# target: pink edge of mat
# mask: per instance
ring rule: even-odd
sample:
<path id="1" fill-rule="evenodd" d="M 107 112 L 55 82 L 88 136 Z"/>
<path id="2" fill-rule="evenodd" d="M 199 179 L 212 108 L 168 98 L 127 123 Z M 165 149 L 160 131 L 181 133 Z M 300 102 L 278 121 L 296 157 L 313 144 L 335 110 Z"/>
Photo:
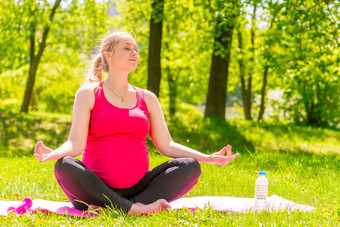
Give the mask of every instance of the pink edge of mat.
<path id="1" fill-rule="evenodd" d="M 221 212 L 227 212 L 246 213 L 254 210 L 254 199 L 252 198 L 224 197 L 218 196 L 204 196 L 200 197 L 188 197 L 179 199 L 170 203 L 172 210 L 179 210 L 187 207 L 192 214 L 198 209 L 203 209 L 211 207 L 214 210 Z M 58 202 L 38 199 L 33 201 L 33 205 L 28 212 L 42 212 L 81 217 L 90 218 L 97 216 L 98 215 L 92 212 L 85 212 L 75 209 L 70 202 Z M 287 210 L 292 211 L 296 210 L 307 211 L 314 211 L 316 208 L 306 205 L 298 204 L 275 195 L 273 195 L 268 198 L 268 205 L 267 210 L 270 211 Z M 17 205 L 21 203 L 21 201 L 0 201 L 0 216 L 8 216 L 7 211 L 8 207 Z"/>
<path id="2" fill-rule="evenodd" d="M 48 213 L 50 213 L 49 212 L 63 215 L 74 216 L 80 217 L 89 218 L 97 216 L 95 213 L 86 211 L 79 210 L 73 207 L 73 205 L 69 202 L 58 202 L 38 199 L 33 201 L 33 205 L 31 209 L 31 212 L 35 212 L 42 211 Z"/>

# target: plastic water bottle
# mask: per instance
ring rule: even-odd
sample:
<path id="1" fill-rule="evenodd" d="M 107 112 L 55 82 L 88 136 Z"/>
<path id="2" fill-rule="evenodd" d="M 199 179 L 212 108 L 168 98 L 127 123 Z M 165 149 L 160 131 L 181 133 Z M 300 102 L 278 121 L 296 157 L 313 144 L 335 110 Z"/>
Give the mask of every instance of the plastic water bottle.
<path id="1" fill-rule="evenodd" d="M 262 210 L 267 208 L 268 187 L 268 181 L 266 177 L 265 178 L 266 172 L 262 171 L 260 173 L 259 171 L 259 176 L 256 181 L 255 184 L 255 202 L 254 207 L 256 211 L 262 211 Z"/>

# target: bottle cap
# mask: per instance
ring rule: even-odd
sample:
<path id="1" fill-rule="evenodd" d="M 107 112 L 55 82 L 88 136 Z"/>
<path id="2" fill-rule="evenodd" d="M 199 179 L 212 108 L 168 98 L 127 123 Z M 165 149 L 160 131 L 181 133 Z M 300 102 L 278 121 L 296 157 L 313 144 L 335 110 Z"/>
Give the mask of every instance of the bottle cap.
<path id="1" fill-rule="evenodd" d="M 266 172 L 264 171 L 260 171 L 259 174 L 261 176 L 265 176 L 266 174 Z"/>

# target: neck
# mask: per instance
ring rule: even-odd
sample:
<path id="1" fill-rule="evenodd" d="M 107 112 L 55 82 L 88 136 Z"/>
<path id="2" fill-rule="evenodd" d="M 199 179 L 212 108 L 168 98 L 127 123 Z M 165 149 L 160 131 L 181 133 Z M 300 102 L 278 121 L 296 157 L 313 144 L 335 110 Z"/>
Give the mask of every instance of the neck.
<path id="1" fill-rule="evenodd" d="M 118 92 L 122 92 L 127 90 L 129 85 L 128 82 L 128 73 L 126 72 L 118 71 L 114 70 L 110 70 L 110 71 L 106 80 L 107 85 L 112 89 L 113 89 Z"/>

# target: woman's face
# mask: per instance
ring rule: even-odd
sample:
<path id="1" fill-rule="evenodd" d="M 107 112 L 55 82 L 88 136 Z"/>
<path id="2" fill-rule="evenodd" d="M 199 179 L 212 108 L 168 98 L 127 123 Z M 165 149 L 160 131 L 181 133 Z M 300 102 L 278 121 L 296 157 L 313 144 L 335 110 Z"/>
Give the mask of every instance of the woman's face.
<path id="1" fill-rule="evenodd" d="M 130 72 L 136 70 L 139 59 L 138 51 L 137 46 L 135 41 L 132 37 L 128 36 L 124 36 L 120 38 L 120 39 L 114 50 L 114 52 L 109 55 L 110 56 L 110 66 L 108 67 L 113 67 L 119 70 Z"/>

